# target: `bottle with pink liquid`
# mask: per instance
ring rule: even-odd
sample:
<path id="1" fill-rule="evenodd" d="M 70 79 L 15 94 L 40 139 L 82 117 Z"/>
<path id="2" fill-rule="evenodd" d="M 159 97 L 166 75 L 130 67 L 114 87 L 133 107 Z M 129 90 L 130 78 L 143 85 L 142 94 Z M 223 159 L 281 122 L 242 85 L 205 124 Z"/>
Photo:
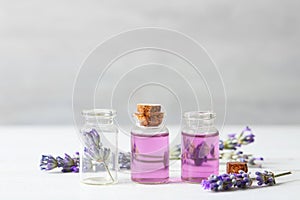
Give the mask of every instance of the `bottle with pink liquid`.
<path id="1" fill-rule="evenodd" d="M 181 178 L 183 181 L 196 183 L 200 182 L 204 179 L 208 178 L 212 174 L 219 174 L 219 134 L 218 130 L 214 126 L 214 121 L 216 114 L 212 112 L 193 111 L 191 112 L 185 112 L 183 116 L 182 136 L 181 147 Z"/>
<path id="2" fill-rule="evenodd" d="M 136 125 L 132 128 L 131 133 L 131 179 L 136 182 L 146 184 L 157 184 L 164 183 L 168 182 L 169 176 L 169 132 L 163 123 L 164 114 L 161 110 L 161 106 L 158 104 L 138 104 L 137 107 L 138 112 L 134 114 L 137 120 Z"/>

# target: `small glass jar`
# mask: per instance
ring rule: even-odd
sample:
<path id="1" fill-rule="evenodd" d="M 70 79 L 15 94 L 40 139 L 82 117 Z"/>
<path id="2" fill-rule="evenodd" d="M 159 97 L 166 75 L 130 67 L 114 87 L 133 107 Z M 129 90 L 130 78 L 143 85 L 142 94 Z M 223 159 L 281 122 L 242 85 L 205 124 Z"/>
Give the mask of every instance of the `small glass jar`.
<path id="1" fill-rule="evenodd" d="M 183 116 L 182 136 L 181 147 L 181 180 L 189 182 L 194 182 L 198 183 L 207 178 L 212 174 L 219 174 L 219 134 L 218 130 L 214 126 L 214 121 L 216 114 L 212 112 L 191 111 L 193 112 L 185 112 Z"/>
<path id="2" fill-rule="evenodd" d="M 116 115 L 116 111 L 108 109 L 95 109 L 91 110 L 85 110 L 81 112 L 85 120 L 85 123 L 80 132 L 81 142 L 82 140 L 82 146 L 80 156 L 80 178 L 81 182 L 88 184 L 102 185 L 103 184 L 111 184 L 116 183 L 118 179 L 117 175 L 118 167 L 118 130 L 114 123 L 114 118 Z"/>
<path id="3" fill-rule="evenodd" d="M 138 113 L 135 113 L 135 115 L 138 119 L 136 125 L 132 128 L 131 133 L 131 179 L 136 182 L 146 184 L 157 184 L 164 183 L 168 182 L 169 178 L 169 132 L 163 123 L 163 117 L 164 113 L 160 111 L 160 105 L 146 104 L 138 104 Z M 144 107 L 147 111 L 148 107 L 150 110 L 159 105 L 159 109 L 155 109 L 154 108 L 155 112 L 149 112 L 147 114 L 139 108 Z"/>

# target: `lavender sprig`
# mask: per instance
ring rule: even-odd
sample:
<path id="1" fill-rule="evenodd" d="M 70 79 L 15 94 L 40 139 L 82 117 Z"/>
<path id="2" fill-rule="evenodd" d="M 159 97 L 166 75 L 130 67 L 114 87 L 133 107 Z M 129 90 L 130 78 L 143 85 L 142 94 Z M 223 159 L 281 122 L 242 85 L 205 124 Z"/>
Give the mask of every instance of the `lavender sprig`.
<path id="1" fill-rule="evenodd" d="M 90 131 L 83 132 L 83 138 L 85 145 L 84 150 L 85 158 L 84 163 L 87 164 L 86 167 L 93 167 L 93 163 L 96 162 L 102 162 L 107 172 L 110 177 L 112 182 L 114 182 L 114 179 L 112 175 L 106 162 L 110 159 L 111 152 L 110 148 L 104 147 L 101 141 L 99 133 L 95 129 L 91 129 Z"/>
<path id="2" fill-rule="evenodd" d="M 258 186 L 266 185 L 267 186 L 271 186 L 275 184 L 275 177 L 278 177 L 286 175 L 291 174 L 291 172 L 282 173 L 277 175 L 274 175 L 274 173 L 269 171 L 259 172 L 255 173 L 256 177 L 255 178 L 251 178 L 249 173 L 244 173 L 246 172 L 240 170 L 239 173 L 227 174 L 223 174 L 218 176 L 216 175 L 211 175 L 207 180 L 203 180 L 202 183 L 201 183 L 204 189 L 214 191 L 224 191 L 228 190 L 232 188 L 241 188 L 245 189 L 251 187 L 252 183 L 256 180 Z"/>
<path id="3" fill-rule="evenodd" d="M 259 185 L 263 185 L 263 184 L 272 186 L 273 185 L 275 184 L 275 177 L 273 173 L 268 171 L 263 171 L 265 172 L 258 172 L 254 173 L 256 174 L 256 180 L 258 181 L 257 184 Z"/>
<path id="4" fill-rule="evenodd" d="M 174 146 L 170 151 L 170 159 L 174 160 L 178 160 L 180 159 L 181 151 L 181 144 L 178 144 Z"/>
<path id="5" fill-rule="evenodd" d="M 231 150 L 235 150 L 243 145 L 247 145 L 254 142 L 254 139 L 255 135 L 253 134 L 251 129 L 248 126 L 244 129 L 243 129 L 241 133 L 237 135 L 236 133 L 228 134 L 228 138 L 225 140 L 224 141 L 222 140 L 219 141 L 219 149 L 222 150 L 226 149 Z"/>
<path id="6" fill-rule="evenodd" d="M 233 161 L 242 162 L 246 162 L 249 166 L 261 168 L 262 166 L 262 164 L 261 163 L 257 163 L 257 161 L 261 161 L 265 160 L 261 157 L 255 157 L 251 154 L 245 154 L 241 151 L 228 151 L 226 152 L 220 152 L 220 159 L 228 160 Z"/>
<path id="7" fill-rule="evenodd" d="M 48 171 L 57 168 L 62 168 L 62 172 L 79 172 L 79 154 L 80 153 L 76 152 L 74 157 L 72 157 L 67 154 L 66 153 L 64 158 L 63 158 L 59 156 L 55 158 L 51 155 L 42 155 L 42 158 L 40 162 L 40 166 L 41 170 L 45 170 Z"/>
<path id="8" fill-rule="evenodd" d="M 256 167 L 261 167 L 263 166 L 259 163 L 256 162 L 265 160 L 261 157 L 255 157 L 251 154 L 245 154 L 241 151 L 236 150 L 242 146 L 242 145 L 246 145 L 250 144 L 254 142 L 254 138 L 255 136 L 252 131 L 247 125 L 242 131 L 241 133 L 237 135 L 238 134 L 232 133 L 234 134 L 228 134 L 228 138 L 225 140 L 220 140 L 219 143 L 220 155 L 220 159 L 222 159 L 234 161 L 244 162 L 248 163 L 249 166 Z M 222 150 L 232 150 L 230 151 L 224 151 Z"/>
<path id="9" fill-rule="evenodd" d="M 55 159 L 55 157 L 51 155 L 42 155 L 42 158 L 40 162 L 40 169 L 43 170 L 48 171 L 52 170 L 56 168 L 62 168 L 61 172 L 75 172 L 75 173 L 79 172 L 80 159 L 79 158 L 79 152 L 75 152 L 75 156 L 72 157 L 67 154 L 65 154 L 65 158 L 64 159 L 58 155 Z M 118 155 L 120 169 L 130 169 L 130 160 L 131 160 L 129 152 L 119 152 L 119 157 Z M 84 162 L 85 170 L 91 169 L 93 166 L 92 160 L 90 159 L 85 158 L 82 162 Z"/>
<path id="10" fill-rule="evenodd" d="M 130 152 L 124 153 L 126 152 L 119 152 L 118 161 L 119 161 L 119 165 L 120 169 L 130 169 L 131 165 L 131 154 Z"/>

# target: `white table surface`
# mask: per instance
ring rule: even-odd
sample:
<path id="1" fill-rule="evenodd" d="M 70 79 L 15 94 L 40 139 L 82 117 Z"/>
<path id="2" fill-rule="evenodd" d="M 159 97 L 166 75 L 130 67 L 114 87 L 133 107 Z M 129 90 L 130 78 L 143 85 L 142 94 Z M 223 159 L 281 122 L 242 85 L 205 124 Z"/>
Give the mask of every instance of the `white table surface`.
<path id="1" fill-rule="evenodd" d="M 299 152 L 300 142 L 300 126 L 296 127 L 288 126 L 252 126 L 256 139 L 255 143 L 244 148 L 243 149 L 245 153 L 253 153 L 258 156 L 262 156 L 266 159 L 263 163 L 263 169 L 257 169 L 249 168 L 252 171 L 267 169 L 277 173 L 287 171 L 292 171 L 293 175 L 277 178 L 277 185 L 269 187 L 215 193 L 203 190 L 199 184 L 176 183 L 157 185 L 147 185 L 137 184 L 130 181 L 130 177 L 128 173 L 121 173 L 118 184 L 106 186 L 96 186 L 86 185 L 79 182 L 79 175 L 75 173 L 60 173 L 59 171 L 47 172 L 39 170 L 39 164 L 42 154 L 51 154 L 55 156 L 63 156 L 64 152 L 71 154 L 77 151 L 79 146 L 79 141 L 76 134 L 76 130 L 72 127 L 42 127 L 28 126 L 26 127 L 0 127 L 0 150 L 1 154 L 0 159 L 0 200 L 15 199 L 85 199 L 144 199 L 202 199 L 202 197 L 212 199 L 271 199 L 299 199 L 298 194 L 300 187 L 300 156 Z M 222 139 L 228 132 L 238 132 L 244 127 L 240 126 L 229 126 L 224 128 L 220 136 Z M 180 177 L 179 165 L 172 165 L 171 177 Z M 220 170 L 224 169 L 223 163 Z"/>

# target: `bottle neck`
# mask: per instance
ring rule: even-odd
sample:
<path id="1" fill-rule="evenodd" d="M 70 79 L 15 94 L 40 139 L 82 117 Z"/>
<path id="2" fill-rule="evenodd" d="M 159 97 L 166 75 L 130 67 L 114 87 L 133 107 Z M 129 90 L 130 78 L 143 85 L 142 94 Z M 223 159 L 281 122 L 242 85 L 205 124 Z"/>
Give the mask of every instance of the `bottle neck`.
<path id="1" fill-rule="evenodd" d="M 141 126 L 140 124 L 136 124 L 136 125 L 132 127 L 131 132 L 131 134 L 135 135 L 152 136 L 160 134 L 168 134 L 169 132 L 167 128 L 164 124 L 162 124 L 159 126 Z"/>
<path id="2" fill-rule="evenodd" d="M 139 123 L 137 123 L 134 125 L 138 128 L 150 130 L 156 129 L 160 129 L 165 127 L 164 123 L 159 124 L 161 125 L 155 126 L 144 126 Z"/>
<path id="3" fill-rule="evenodd" d="M 110 118 L 104 117 L 106 118 L 98 117 L 86 117 L 85 119 L 85 123 L 89 125 L 110 125 L 114 123 L 114 121 L 112 117 Z"/>
<path id="4" fill-rule="evenodd" d="M 186 126 L 196 128 L 206 128 L 213 127 L 214 125 L 214 119 L 185 119 L 185 122 Z"/>

